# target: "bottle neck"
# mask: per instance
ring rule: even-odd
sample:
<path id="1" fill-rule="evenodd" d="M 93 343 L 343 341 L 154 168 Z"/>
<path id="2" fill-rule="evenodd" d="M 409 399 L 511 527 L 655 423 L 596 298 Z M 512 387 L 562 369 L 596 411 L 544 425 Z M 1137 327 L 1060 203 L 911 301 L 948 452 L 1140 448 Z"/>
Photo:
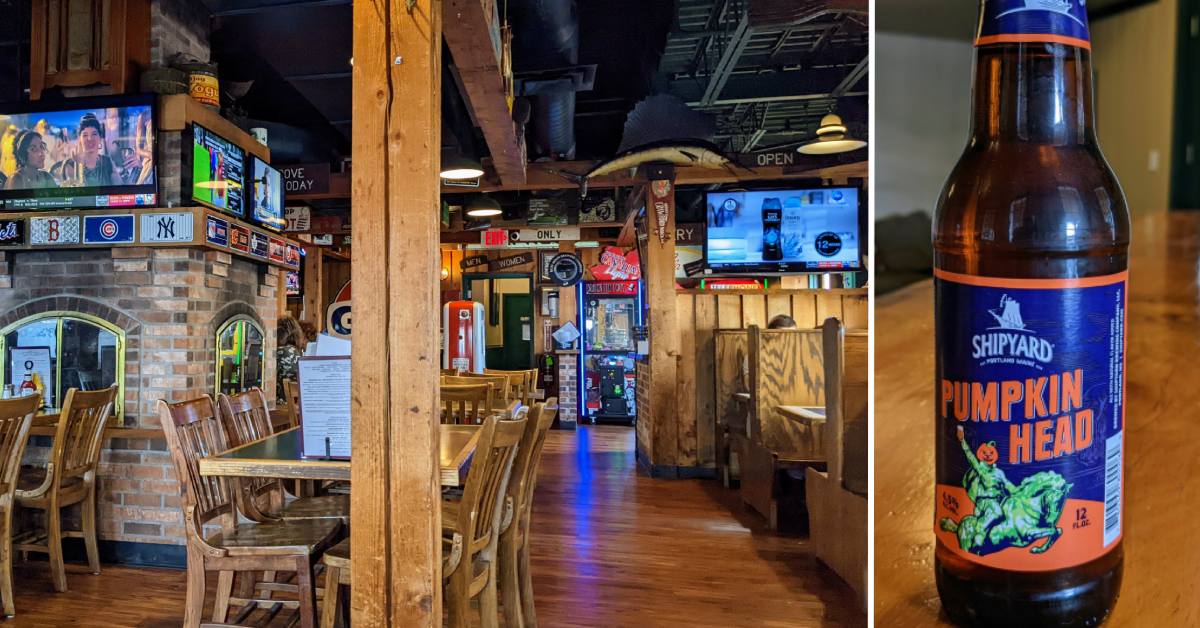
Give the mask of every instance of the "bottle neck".
<path id="1" fill-rule="evenodd" d="M 1059 146 L 1095 143 L 1091 62 L 1089 51 L 1075 46 L 1044 43 L 1004 43 L 977 47 L 973 97 L 972 145 L 1000 142 L 1021 142 Z"/>

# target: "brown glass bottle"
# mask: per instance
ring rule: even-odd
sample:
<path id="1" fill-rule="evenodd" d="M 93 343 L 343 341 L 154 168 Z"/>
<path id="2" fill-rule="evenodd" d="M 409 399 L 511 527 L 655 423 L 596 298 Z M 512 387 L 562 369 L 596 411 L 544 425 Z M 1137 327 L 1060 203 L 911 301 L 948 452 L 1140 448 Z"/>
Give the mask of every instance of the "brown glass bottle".
<path id="1" fill-rule="evenodd" d="M 936 268 L 964 275 L 1024 279 L 1072 279 L 1113 275 L 1128 269 L 1129 219 L 1124 193 L 1101 152 L 1094 130 L 1090 51 L 1082 47 L 1053 42 L 1005 43 L 980 44 L 976 49 L 972 127 L 969 143 L 943 190 L 934 219 L 933 242 Z M 935 552 L 936 582 L 943 606 L 951 619 L 961 624 L 989 626 L 1096 626 L 1105 620 L 1117 601 L 1122 575 L 1123 551 L 1119 540 L 1105 554 L 1081 565 L 1057 571 L 1008 571 L 985 566 L 956 554 L 939 537 Z M 937 429 L 937 451 L 942 453 L 954 434 Z"/>

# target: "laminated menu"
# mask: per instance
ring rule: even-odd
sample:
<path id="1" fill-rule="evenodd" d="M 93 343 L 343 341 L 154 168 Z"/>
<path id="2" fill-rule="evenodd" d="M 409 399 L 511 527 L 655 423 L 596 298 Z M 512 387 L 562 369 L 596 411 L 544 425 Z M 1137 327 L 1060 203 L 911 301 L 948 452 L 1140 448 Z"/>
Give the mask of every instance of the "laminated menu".
<path id="1" fill-rule="evenodd" d="M 349 459 L 351 454 L 351 360 L 349 356 L 334 357 L 301 357 L 298 366 L 298 383 L 300 391 L 302 454 L 305 458 L 320 458 Z"/>

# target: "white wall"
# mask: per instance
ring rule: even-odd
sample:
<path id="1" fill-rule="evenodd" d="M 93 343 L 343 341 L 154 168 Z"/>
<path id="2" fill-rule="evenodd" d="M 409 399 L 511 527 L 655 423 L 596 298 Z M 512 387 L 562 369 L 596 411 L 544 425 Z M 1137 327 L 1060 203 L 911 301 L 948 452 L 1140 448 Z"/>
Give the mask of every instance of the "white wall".
<path id="1" fill-rule="evenodd" d="M 876 219 L 921 210 L 932 212 L 943 185 L 966 144 L 969 129 L 970 99 L 973 64 L 973 47 L 971 41 L 943 39 L 877 31 L 875 76 L 876 118 L 874 137 L 875 148 Z"/>
<path id="2" fill-rule="evenodd" d="M 1167 209 L 1169 204 L 1170 170 L 1172 146 L 1178 0 L 1159 0 L 1092 24 L 1093 60 L 1096 78 L 1097 131 L 1103 151 L 1122 184 L 1132 213 L 1141 214 Z"/>

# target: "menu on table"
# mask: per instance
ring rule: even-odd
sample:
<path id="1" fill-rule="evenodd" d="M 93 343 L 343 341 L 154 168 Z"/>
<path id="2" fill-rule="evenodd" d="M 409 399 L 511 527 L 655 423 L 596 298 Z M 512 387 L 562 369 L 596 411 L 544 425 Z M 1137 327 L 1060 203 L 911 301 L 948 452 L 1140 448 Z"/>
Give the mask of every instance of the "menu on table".
<path id="1" fill-rule="evenodd" d="M 322 458 L 349 459 L 351 455 L 351 360 L 349 356 L 333 357 L 301 357 L 298 366 L 298 383 L 300 391 L 302 454 L 305 458 Z"/>

